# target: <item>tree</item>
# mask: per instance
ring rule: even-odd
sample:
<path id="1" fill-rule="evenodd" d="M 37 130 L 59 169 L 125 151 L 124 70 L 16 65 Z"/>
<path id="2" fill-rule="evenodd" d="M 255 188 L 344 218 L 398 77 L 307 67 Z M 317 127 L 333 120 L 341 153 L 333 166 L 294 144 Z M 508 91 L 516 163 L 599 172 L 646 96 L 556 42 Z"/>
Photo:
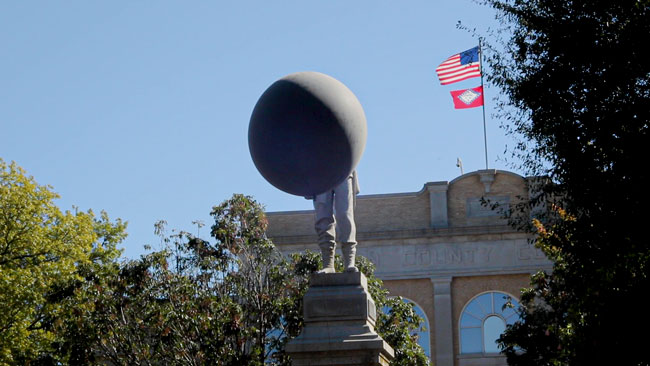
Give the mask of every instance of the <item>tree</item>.
<path id="1" fill-rule="evenodd" d="M 516 153 L 529 174 L 547 176 L 550 182 L 537 192 L 539 199 L 530 202 L 531 207 L 545 200 L 551 209 L 550 215 L 535 220 L 536 244 L 554 263 L 552 274 L 540 273 L 532 277 L 531 286 L 522 296 L 522 321 L 506 331 L 501 340 L 510 365 L 571 364 L 646 364 L 650 358 L 644 348 L 644 337 L 638 337 L 638 331 L 650 327 L 649 317 L 643 315 L 643 300 L 649 287 L 650 247 L 640 218 L 645 217 L 650 202 L 645 188 L 648 175 L 646 162 L 650 116 L 650 65 L 647 56 L 647 35 L 650 31 L 650 2 L 641 0 L 602 1 L 598 0 L 573 1 L 555 0 L 486 0 L 486 4 L 496 9 L 505 34 L 504 38 L 497 38 L 506 53 L 492 52 L 488 60 L 493 69 L 488 79 L 504 91 L 499 106 L 503 118 L 511 132 L 521 137 Z"/>
<path id="2" fill-rule="evenodd" d="M 83 328 L 80 320 L 87 314 L 94 311 L 99 295 L 106 286 L 106 281 L 119 270 L 120 266 L 118 260 L 122 252 L 117 247 L 126 237 L 126 224 L 119 219 L 112 223 L 106 212 L 102 211 L 99 218 L 94 218 L 94 229 L 97 239 L 93 244 L 89 257 L 89 261 L 77 267 L 77 273 L 78 277 L 67 282 L 61 282 L 49 295 L 47 301 L 51 303 L 58 303 L 65 309 L 54 317 L 50 316 L 47 320 L 48 329 L 57 335 L 58 340 L 54 342 L 52 352 L 41 355 L 42 364 L 49 364 L 88 365 L 94 356 L 89 345 L 102 335 L 95 333 L 93 328 L 87 329 Z"/>
<path id="3" fill-rule="evenodd" d="M 359 256 L 357 267 L 368 279 L 368 287 L 371 295 L 376 304 L 378 317 L 376 324 L 376 332 L 395 350 L 395 358 L 391 361 L 391 365 L 403 365 L 422 366 L 429 365 L 429 361 L 422 348 L 417 342 L 415 335 L 417 330 L 425 330 L 420 324 L 424 321 L 415 311 L 413 304 L 405 302 L 402 297 L 389 297 L 388 292 L 383 286 L 382 281 L 374 276 L 374 265 L 366 258 Z M 337 270 L 343 269 L 342 263 L 337 265 Z"/>
<path id="4" fill-rule="evenodd" d="M 307 289 L 309 274 L 321 267 L 320 257 L 312 251 L 283 257 L 265 235 L 267 221 L 261 206 L 249 197 L 235 195 L 211 210 L 215 221 L 211 228 L 212 241 L 204 240 L 184 232 L 165 234 L 164 222 L 157 223 L 157 232 L 161 235 L 165 248 L 124 264 L 107 279 L 96 300 L 94 310 L 81 318 L 82 327 L 97 335 L 89 353 L 95 355 L 94 359 L 87 358 L 87 363 L 96 364 L 107 360 L 116 365 L 144 365 L 155 364 L 178 365 L 290 365 L 290 360 L 283 349 L 287 342 L 298 335 L 303 325 L 302 299 Z M 380 316 L 376 328 L 397 351 L 396 365 L 427 365 L 426 357 L 411 335 L 421 321 L 410 304 L 402 303 L 401 299 L 389 298 L 380 281 L 374 277 L 372 264 L 360 257 L 358 267 L 368 276 L 370 291 L 380 309 L 387 305 L 392 308 L 390 314 Z"/>
<path id="5" fill-rule="evenodd" d="M 288 341 L 298 335 L 303 326 L 302 311 L 302 300 L 307 290 L 309 274 L 323 267 L 320 256 L 308 251 L 302 254 L 293 254 L 288 261 L 281 256 L 272 243 L 265 235 L 267 223 L 262 207 L 249 197 L 235 195 L 231 199 L 212 209 L 212 215 L 215 219 L 211 235 L 238 257 L 237 266 L 240 270 L 234 277 L 232 292 L 243 307 L 247 328 L 252 328 L 257 338 L 252 342 L 258 350 L 251 352 L 258 355 L 260 365 L 268 362 L 289 366 L 290 361 L 284 352 L 284 347 Z M 368 278 L 369 291 L 378 309 L 377 332 L 397 351 L 393 365 L 428 365 L 428 360 L 413 335 L 423 320 L 416 314 L 412 304 L 404 303 L 400 297 L 388 298 L 388 291 L 382 287 L 382 282 L 374 276 L 374 266 L 366 258 L 358 257 L 357 266 Z M 344 265 L 338 255 L 335 264 L 338 271 L 342 271 Z M 387 315 L 383 312 L 383 308 L 391 308 Z"/>
<path id="6" fill-rule="evenodd" d="M 85 280 L 84 276 L 93 272 L 106 261 L 116 258 L 119 253 L 114 247 L 124 236 L 125 224 L 118 220 L 114 225 L 104 213 L 97 219 L 92 212 L 62 212 L 53 202 L 59 196 L 48 186 L 40 186 L 15 163 L 7 164 L 0 158 L 0 295 L 0 365 L 20 365 L 37 362 L 48 362 L 62 338 L 55 330 L 75 308 L 83 309 L 83 304 L 73 300 L 76 296 L 72 288 Z"/>

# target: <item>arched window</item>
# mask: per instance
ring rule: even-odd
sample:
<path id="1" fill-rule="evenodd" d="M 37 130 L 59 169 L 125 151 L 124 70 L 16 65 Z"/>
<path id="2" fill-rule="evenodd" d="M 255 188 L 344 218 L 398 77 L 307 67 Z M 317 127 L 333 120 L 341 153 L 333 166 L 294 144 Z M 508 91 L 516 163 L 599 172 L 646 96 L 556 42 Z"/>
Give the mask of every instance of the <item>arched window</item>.
<path id="1" fill-rule="evenodd" d="M 418 337 L 418 343 L 423 349 L 427 357 L 431 358 L 430 347 L 430 336 L 429 338 L 430 331 L 428 318 L 425 313 L 423 309 L 415 302 L 405 298 L 403 298 L 403 301 L 414 304 L 414 309 L 417 315 L 423 319 L 421 326 L 424 327 L 424 330 L 420 330 L 416 332 Z"/>
<path id="2" fill-rule="evenodd" d="M 463 310 L 460 321 L 460 342 L 461 354 L 476 353 L 496 353 L 500 352 L 496 342 L 499 337 L 506 330 L 506 324 L 511 324 L 520 318 L 515 310 L 519 305 L 517 301 L 508 294 L 500 292 L 489 292 L 479 295 L 470 301 Z M 509 300 L 515 308 L 504 306 Z"/>
<path id="3" fill-rule="evenodd" d="M 425 313 L 423 309 L 415 302 L 409 299 L 403 298 L 402 299 L 404 302 L 413 304 L 414 309 L 417 315 L 423 319 L 421 326 L 425 330 L 419 330 L 415 332 L 417 335 L 417 343 L 423 348 L 424 352 L 428 358 L 431 358 L 430 345 L 430 330 L 428 318 Z M 385 306 L 383 309 L 384 314 L 389 312 L 390 308 Z"/>

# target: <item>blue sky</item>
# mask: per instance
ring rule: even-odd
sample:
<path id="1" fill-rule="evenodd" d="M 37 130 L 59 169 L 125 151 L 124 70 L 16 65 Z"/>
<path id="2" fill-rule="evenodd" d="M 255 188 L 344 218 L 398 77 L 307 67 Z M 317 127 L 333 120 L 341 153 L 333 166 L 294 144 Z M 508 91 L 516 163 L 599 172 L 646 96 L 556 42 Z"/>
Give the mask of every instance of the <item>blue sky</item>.
<path id="1" fill-rule="evenodd" d="M 129 237 L 124 244 L 126 257 L 137 257 L 145 244 L 158 244 L 152 224 L 164 218 L 170 227 L 195 232 L 194 219 L 206 222 L 200 236 L 209 233 L 211 207 L 238 192 L 253 196 L 271 211 L 311 209 L 310 201 L 279 191 L 266 182 L 255 169 L 248 152 L 247 131 L 250 114 L 260 94 L 277 79 L 292 72 L 309 70 L 326 73 L 347 84 L 363 105 L 368 123 L 368 142 L 358 170 L 362 194 L 372 194 L 419 191 L 425 182 L 452 180 L 460 174 L 455 159 L 462 158 L 465 172 L 484 169 L 482 109 L 454 110 L 449 90 L 479 86 L 477 78 L 441 87 L 433 69 L 450 55 L 477 46 L 478 40 L 466 31 L 457 29 L 458 21 L 481 32 L 495 25 L 493 11 L 467 0 L 447 1 L 300 1 L 137 1 L 3 2 L 0 8 L 0 158 L 18 163 L 41 184 L 49 184 L 63 197 L 57 202 L 62 209 L 106 210 L 111 217 L 129 221 Z M 505 148 L 514 144 L 491 116 L 496 88 L 487 86 L 487 129 L 490 168 L 513 170 L 503 161 Z"/>

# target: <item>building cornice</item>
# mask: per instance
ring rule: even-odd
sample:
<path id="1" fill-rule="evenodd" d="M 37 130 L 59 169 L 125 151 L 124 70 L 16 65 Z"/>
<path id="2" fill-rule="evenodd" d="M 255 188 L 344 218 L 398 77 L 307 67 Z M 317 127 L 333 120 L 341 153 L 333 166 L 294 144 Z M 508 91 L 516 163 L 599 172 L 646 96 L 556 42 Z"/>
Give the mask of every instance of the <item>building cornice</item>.
<path id="1" fill-rule="evenodd" d="M 429 228 L 365 232 L 357 233 L 358 242 L 380 240 L 398 240 L 420 238 L 440 238 L 471 235 L 475 236 L 501 234 L 512 236 L 512 234 L 524 237 L 530 237 L 530 235 L 517 230 L 508 225 L 493 225 L 489 226 L 471 226 L 444 228 Z M 312 243 L 316 243 L 317 235 L 298 235 L 296 236 L 275 236 L 271 238 L 274 243 L 280 245 L 299 245 Z"/>

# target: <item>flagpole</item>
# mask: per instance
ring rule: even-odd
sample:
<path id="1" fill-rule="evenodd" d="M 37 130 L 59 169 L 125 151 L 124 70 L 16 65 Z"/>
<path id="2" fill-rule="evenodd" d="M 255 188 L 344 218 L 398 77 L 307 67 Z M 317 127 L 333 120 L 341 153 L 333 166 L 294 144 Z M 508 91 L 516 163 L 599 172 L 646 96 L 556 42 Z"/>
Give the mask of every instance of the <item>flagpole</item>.
<path id="1" fill-rule="evenodd" d="M 483 102 L 482 106 L 483 114 L 484 139 L 485 155 L 485 163 L 486 171 L 488 168 L 488 161 L 487 138 L 486 128 L 485 107 L 485 88 L 483 82 L 483 71 L 482 73 L 483 65 L 482 39 L 483 38 L 479 37 L 479 55 L 480 61 L 479 63 L 481 80 L 481 84 L 483 91 Z"/>

